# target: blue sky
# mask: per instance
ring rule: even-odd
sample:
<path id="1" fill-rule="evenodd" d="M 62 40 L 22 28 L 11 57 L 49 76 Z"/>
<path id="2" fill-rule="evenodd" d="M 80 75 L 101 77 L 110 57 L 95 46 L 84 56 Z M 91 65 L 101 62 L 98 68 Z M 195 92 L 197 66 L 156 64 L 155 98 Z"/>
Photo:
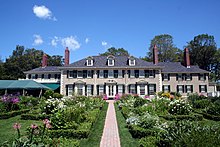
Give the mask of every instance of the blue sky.
<path id="1" fill-rule="evenodd" d="M 52 55 L 64 55 L 65 46 L 69 46 L 71 50 L 71 57 L 70 61 L 72 62 L 91 55 L 96 55 L 106 51 L 106 49 L 112 46 L 117 48 L 122 47 L 129 51 L 133 55 L 137 57 L 142 57 L 146 55 L 151 41 L 155 35 L 165 34 L 169 34 L 173 36 L 175 45 L 181 49 L 198 34 L 207 33 L 214 36 L 216 42 L 219 48 L 220 42 L 220 0 L 58 0 L 54 1 L 50 0 L 45 1 L 39 0 L 1 0 L 0 9 L 0 56 L 3 60 L 10 55 L 17 45 L 22 45 L 26 48 L 34 48 L 43 50 L 46 53 Z"/>

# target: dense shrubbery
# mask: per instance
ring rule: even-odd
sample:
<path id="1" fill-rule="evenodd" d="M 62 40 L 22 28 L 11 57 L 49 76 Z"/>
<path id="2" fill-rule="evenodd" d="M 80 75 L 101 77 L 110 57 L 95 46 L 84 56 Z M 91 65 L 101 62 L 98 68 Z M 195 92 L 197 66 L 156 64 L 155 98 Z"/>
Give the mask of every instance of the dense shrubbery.
<path id="1" fill-rule="evenodd" d="M 153 99 L 144 100 L 146 99 L 139 100 L 142 98 L 136 98 L 131 95 L 124 96 L 117 102 L 120 109 L 122 113 L 126 120 L 127 126 L 132 136 L 139 139 L 139 145 L 142 146 L 190 146 L 192 145 L 199 146 L 204 144 L 206 146 L 212 146 L 219 145 L 220 140 L 219 133 L 214 132 L 220 132 L 220 125 L 214 126 L 210 125 L 204 125 L 198 121 L 203 120 L 203 116 L 210 119 L 211 118 L 218 121 L 219 117 L 213 115 L 219 115 L 220 107 L 219 109 L 219 104 L 216 98 L 215 99 L 207 98 L 204 96 L 193 95 L 189 97 L 189 101 L 183 100 L 178 96 L 173 97 L 168 93 L 161 93 Z M 192 113 L 192 109 L 204 109 L 208 113 L 204 113 L 198 114 Z M 198 134 L 202 133 L 202 135 Z M 210 132 L 210 136 L 208 135 Z"/>

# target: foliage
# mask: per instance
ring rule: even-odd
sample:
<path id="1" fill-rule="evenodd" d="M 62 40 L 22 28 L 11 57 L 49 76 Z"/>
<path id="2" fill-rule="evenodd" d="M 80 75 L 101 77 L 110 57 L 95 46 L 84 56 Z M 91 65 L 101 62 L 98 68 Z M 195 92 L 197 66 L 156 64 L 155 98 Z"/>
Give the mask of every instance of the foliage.
<path id="1" fill-rule="evenodd" d="M 55 98 L 63 98 L 63 95 L 58 93 L 53 93 L 52 97 Z"/>
<path id="2" fill-rule="evenodd" d="M 13 111 L 2 113 L 0 113 L 0 119 L 6 119 L 19 115 L 23 113 L 25 113 L 31 110 L 27 109 L 23 109 L 21 110 Z"/>
<path id="3" fill-rule="evenodd" d="M 211 103 L 211 101 L 207 99 L 203 99 L 201 100 L 196 100 L 193 105 L 193 108 L 202 109 L 209 107 Z"/>
<path id="4" fill-rule="evenodd" d="M 217 50 L 216 43 L 214 37 L 214 36 L 206 34 L 200 34 L 202 35 L 195 36 L 194 39 L 189 42 L 187 46 L 189 48 L 191 63 L 193 65 L 197 65 L 201 68 L 205 70 L 211 71 L 212 69 L 213 64 L 215 64 L 215 57 L 214 59 Z"/>
<path id="5" fill-rule="evenodd" d="M 139 141 L 139 146 L 142 147 L 156 147 L 157 139 L 157 138 L 153 136 L 149 136 L 147 137 L 141 138 Z"/>
<path id="6" fill-rule="evenodd" d="M 176 47 L 173 43 L 173 37 L 171 35 L 167 34 L 161 34 L 163 35 L 158 35 L 154 37 L 151 41 L 147 58 L 153 61 L 153 49 L 154 45 L 156 45 L 158 49 L 158 60 L 161 62 L 174 62 L 181 61 L 182 59 L 182 51 Z"/>
<path id="7" fill-rule="evenodd" d="M 170 114 L 184 115 L 188 114 L 192 111 L 192 107 L 187 102 L 183 100 L 174 100 L 176 101 L 171 101 L 169 105 L 169 110 L 168 110 Z"/>
<path id="8" fill-rule="evenodd" d="M 207 113 L 212 115 L 216 115 L 220 116 L 220 100 L 218 101 L 216 101 L 207 108 Z"/>
<path id="9" fill-rule="evenodd" d="M 53 90 L 46 90 L 44 94 L 44 97 L 48 99 L 48 98 L 52 98 L 50 97 L 56 98 L 56 97 L 53 97 L 53 96 L 54 92 Z"/>
<path id="10" fill-rule="evenodd" d="M 0 101 L 1 105 L 1 111 L 3 112 L 7 112 L 17 110 L 19 110 L 19 106 L 18 104 L 20 101 L 20 99 L 18 95 L 3 95 Z"/>
<path id="11" fill-rule="evenodd" d="M 129 55 L 128 51 L 123 48 L 119 48 L 117 49 L 114 47 L 112 47 L 108 49 L 107 50 L 105 53 L 99 54 L 102 56 L 106 56 L 110 55 L 117 56 L 129 56 Z"/>

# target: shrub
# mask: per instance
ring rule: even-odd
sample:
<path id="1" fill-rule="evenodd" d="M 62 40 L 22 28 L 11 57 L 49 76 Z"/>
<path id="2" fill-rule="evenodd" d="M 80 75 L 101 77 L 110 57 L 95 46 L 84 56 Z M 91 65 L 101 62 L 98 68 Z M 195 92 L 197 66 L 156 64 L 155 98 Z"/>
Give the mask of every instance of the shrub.
<path id="1" fill-rule="evenodd" d="M 19 115 L 23 113 L 25 113 L 31 110 L 27 109 L 24 109 L 22 110 L 13 111 L 5 113 L 0 113 L 0 119 L 6 119 Z"/>
<path id="2" fill-rule="evenodd" d="M 57 138 L 62 137 L 60 136 L 67 138 L 73 138 L 78 139 L 87 138 L 89 134 L 89 130 L 78 130 L 68 129 L 66 130 L 61 129 L 57 130 L 49 130 L 48 133 L 50 137 Z"/>
<path id="3" fill-rule="evenodd" d="M 134 106 L 134 107 L 138 107 L 144 105 L 146 102 L 146 100 L 140 97 L 138 97 L 135 99 Z"/>
<path id="4" fill-rule="evenodd" d="M 153 128 L 153 127 L 158 125 L 159 123 L 159 117 L 157 116 L 151 115 L 148 113 L 146 113 L 146 114 L 140 117 L 139 122 L 139 126 L 143 128 L 148 129 Z"/>
<path id="5" fill-rule="evenodd" d="M 159 116 L 167 120 L 172 120 L 170 121 L 175 120 L 188 120 L 197 121 L 201 121 L 203 119 L 203 115 L 197 114 L 193 114 L 195 115 L 161 115 Z"/>
<path id="6" fill-rule="evenodd" d="M 44 94 L 44 97 L 48 99 L 48 98 L 53 97 L 54 91 L 52 90 L 46 90 Z"/>
<path id="7" fill-rule="evenodd" d="M 73 139 L 62 138 L 58 138 L 59 143 L 58 144 L 59 147 L 80 147 L 80 143 L 79 140 Z"/>
<path id="8" fill-rule="evenodd" d="M 55 98 L 62 98 L 64 96 L 61 94 L 57 93 L 53 93 L 52 97 Z"/>
<path id="9" fill-rule="evenodd" d="M 189 104 L 182 100 L 174 100 L 176 101 L 171 101 L 169 105 L 169 110 L 168 110 L 170 114 L 180 115 L 184 115 L 189 114 L 192 110 L 191 106 Z"/>
<path id="10" fill-rule="evenodd" d="M 141 138 L 139 141 L 139 146 L 142 147 L 156 147 L 157 145 L 156 144 L 157 142 L 157 138 L 153 136 L 149 136 L 147 137 Z"/>
<path id="11" fill-rule="evenodd" d="M 220 102 L 219 101 L 215 101 L 217 102 L 214 102 L 214 104 L 210 105 L 207 110 L 207 112 L 208 114 L 220 116 Z"/>
<path id="12" fill-rule="evenodd" d="M 46 118 L 49 118 L 49 116 L 44 114 L 21 114 L 21 119 L 24 120 L 42 120 Z"/>
<path id="13" fill-rule="evenodd" d="M 210 100 L 206 99 L 201 99 L 203 100 L 198 100 L 194 101 L 193 107 L 198 109 L 202 109 L 206 108 L 211 104 Z"/>

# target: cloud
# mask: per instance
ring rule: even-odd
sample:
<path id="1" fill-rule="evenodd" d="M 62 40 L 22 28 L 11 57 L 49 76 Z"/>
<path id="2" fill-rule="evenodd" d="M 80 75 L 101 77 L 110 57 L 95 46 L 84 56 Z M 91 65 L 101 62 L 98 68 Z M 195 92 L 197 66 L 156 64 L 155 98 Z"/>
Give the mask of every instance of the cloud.
<path id="1" fill-rule="evenodd" d="M 89 38 L 86 38 L 85 41 L 86 44 L 90 41 Z"/>
<path id="2" fill-rule="evenodd" d="M 54 21 L 58 21 L 57 20 L 53 15 L 51 11 L 46 7 L 44 5 L 40 6 L 35 5 L 33 8 L 33 13 L 38 17 L 42 19 L 49 19 Z"/>
<path id="3" fill-rule="evenodd" d="M 34 37 L 34 41 L 33 45 L 41 45 L 43 42 L 43 40 L 41 36 L 36 34 L 34 34 L 33 37 Z"/>
<path id="4" fill-rule="evenodd" d="M 109 44 L 105 41 L 103 41 L 101 42 L 102 46 L 107 46 Z"/>
<path id="5" fill-rule="evenodd" d="M 57 36 L 53 36 L 55 37 L 51 40 L 51 45 L 55 47 L 56 47 L 59 41 L 60 41 L 58 37 Z"/>
<path id="6" fill-rule="evenodd" d="M 80 48 L 81 45 L 80 44 L 76 39 L 75 37 L 71 36 L 61 39 L 61 43 L 64 48 L 67 47 L 70 49 L 75 50 L 79 48 Z"/>

